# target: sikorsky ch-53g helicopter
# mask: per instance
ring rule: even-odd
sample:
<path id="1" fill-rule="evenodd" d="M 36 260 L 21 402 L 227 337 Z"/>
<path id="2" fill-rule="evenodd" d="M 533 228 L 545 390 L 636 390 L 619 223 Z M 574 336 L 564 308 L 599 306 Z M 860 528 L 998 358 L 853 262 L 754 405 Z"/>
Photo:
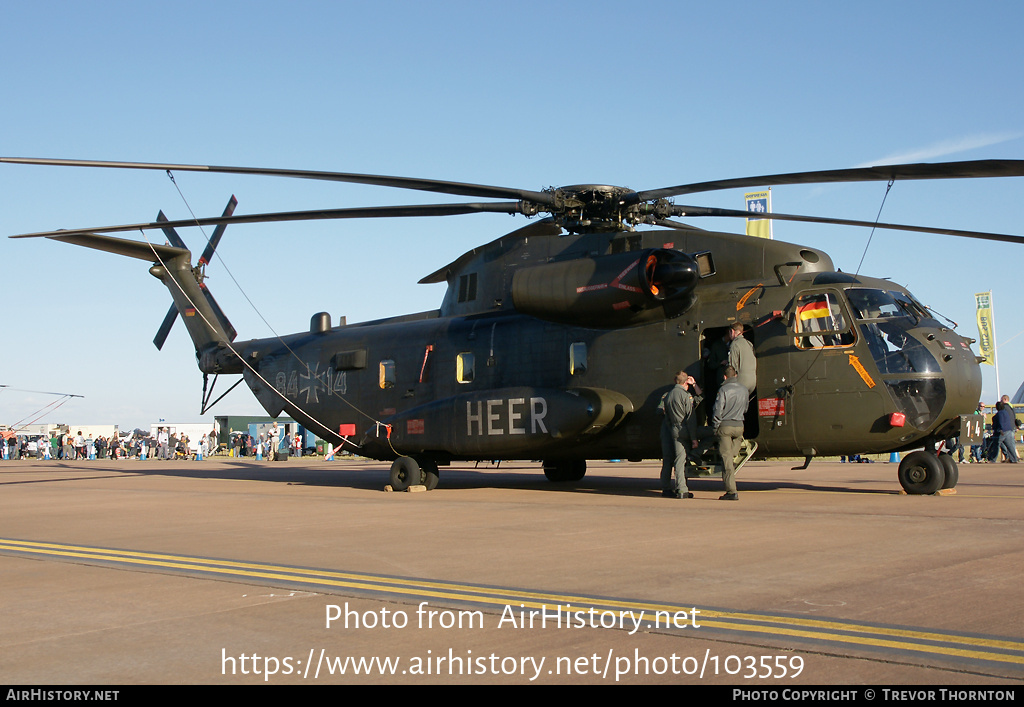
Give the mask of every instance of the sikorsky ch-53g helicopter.
<path id="1" fill-rule="evenodd" d="M 738 178 L 641 191 L 606 185 L 579 185 L 536 191 L 425 179 L 299 170 L 0 157 L 5 163 L 213 172 L 330 180 L 508 201 L 358 208 L 235 216 L 233 201 L 221 217 L 44 232 L 31 234 L 141 259 L 168 288 L 175 303 L 155 341 L 159 347 L 179 313 L 194 343 L 200 370 L 205 374 L 240 374 L 270 416 L 287 413 L 324 438 L 367 457 L 392 461 L 391 482 L 399 490 L 418 483 L 436 487 L 440 467 L 456 460 L 542 459 L 548 479 L 566 482 L 584 477 L 587 460 L 660 458 L 658 403 L 680 368 L 704 380 L 708 352 L 734 322 L 741 322 L 757 354 L 756 386 L 744 430 L 760 456 L 814 456 L 913 450 L 899 465 L 899 481 L 908 493 L 923 494 L 955 486 L 959 470 L 941 443 L 959 435 L 980 398 L 981 372 L 970 340 L 941 324 L 910 292 L 890 281 L 838 272 L 827 254 L 814 248 L 697 228 L 671 219 L 705 216 L 749 217 L 748 212 L 673 204 L 670 197 L 730 188 L 817 183 L 1024 176 L 1024 160 L 1007 160 L 895 165 Z M 333 326 L 327 313 L 313 314 L 309 331 L 277 338 L 235 341 L 235 331 L 204 285 L 204 268 L 226 224 L 296 220 L 451 215 L 481 212 L 547 216 L 470 251 L 420 282 L 449 284 L 441 308 L 372 322 Z M 766 218 L 907 230 L 1024 243 L 1018 236 L 775 213 Z M 175 227 L 219 226 L 196 267 Z M 139 230 L 163 230 L 172 246 L 100 234 Z"/>

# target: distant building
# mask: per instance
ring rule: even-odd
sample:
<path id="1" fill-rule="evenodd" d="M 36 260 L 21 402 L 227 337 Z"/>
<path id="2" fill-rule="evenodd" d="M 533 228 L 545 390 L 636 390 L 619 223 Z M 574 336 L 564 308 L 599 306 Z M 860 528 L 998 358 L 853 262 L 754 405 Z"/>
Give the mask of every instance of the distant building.
<path id="1" fill-rule="evenodd" d="M 50 436 L 68 433 L 75 435 L 80 431 L 85 438 L 97 439 L 100 435 L 108 439 L 118 432 L 118 425 L 88 424 L 37 423 L 39 424 L 20 425 L 13 428 L 18 436 L 25 436 L 33 438 L 39 436 Z"/>
<path id="2" fill-rule="evenodd" d="M 268 416 L 215 416 L 215 425 L 221 438 L 234 432 L 243 433 L 250 433 L 250 425 L 269 425 L 276 420 L 279 426 L 290 430 L 290 426 L 297 425 L 296 421 L 288 417 L 282 417 L 276 418 Z"/>

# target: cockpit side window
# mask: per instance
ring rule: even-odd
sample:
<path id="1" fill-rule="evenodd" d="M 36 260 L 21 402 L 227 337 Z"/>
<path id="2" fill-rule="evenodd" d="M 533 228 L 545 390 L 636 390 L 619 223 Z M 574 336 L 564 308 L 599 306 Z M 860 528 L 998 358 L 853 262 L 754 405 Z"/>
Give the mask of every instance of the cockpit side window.
<path id="1" fill-rule="evenodd" d="M 850 346 L 855 342 L 855 335 L 851 326 L 844 314 L 837 295 L 832 292 L 807 293 L 798 297 L 796 301 L 794 328 L 796 346 L 803 349 Z"/>

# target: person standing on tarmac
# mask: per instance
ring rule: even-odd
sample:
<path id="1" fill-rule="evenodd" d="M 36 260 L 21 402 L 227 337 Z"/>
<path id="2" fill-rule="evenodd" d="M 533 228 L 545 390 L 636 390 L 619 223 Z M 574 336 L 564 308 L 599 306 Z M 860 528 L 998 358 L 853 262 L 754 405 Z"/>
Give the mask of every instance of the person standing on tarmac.
<path id="1" fill-rule="evenodd" d="M 1017 422 L 1012 406 L 1009 401 L 1009 396 L 1003 395 L 996 407 L 997 411 L 993 417 L 992 427 L 995 438 L 995 451 L 992 460 L 997 462 L 1000 450 L 1004 457 L 1004 461 L 1010 463 L 1018 463 L 1015 438 Z"/>
<path id="2" fill-rule="evenodd" d="M 166 460 L 170 458 L 170 439 L 168 430 L 161 426 L 162 427 L 158 427 L 157 436 L 157 457 L 163 460 Z"/>
<path id="3" fill-rule="evenodd" d="M 268 453 L 266 457 L 268 461 L 275 461 L 278 449 L 279 436 L 280 432 L 277 421 L 275 420 L 268 431 Z"/>
<path id="4" fill-rule="evenodd" d="M 712 429 L 718 441 L 719 449 L 723 465 L 723 480 L 726 494 L 720 496 L 720 500 L 739 500 L 735 479 L 735 458 L 743 441 L 744 417 L 748 402 L 748 393 L 746 387 L 739 381 L 735 367 L 729 366 L 724 370 L 725 382 L 719 390 L 715 403 L 712 421 Z"/>
<path id="5" fill-rule="evenodd" d="M 683 370 L 675 375 L 675 386 L 666 394 L 659 407 L 664 416 L 660 432 L 663 456 L 663 464 L 661 474 L 662 496 L 682 499 L 693 498 L 693 494 L 688 491 L 685 475 L 689 450 L 697 447 L 696 425 L 695 412 L 701 401 L 701 390 L 692 376 L 688 376 Z M 675 468 L 675 485 L 672 484 L 672 473 Z M 691 387 L 696 395 L 690 394 Z"/>

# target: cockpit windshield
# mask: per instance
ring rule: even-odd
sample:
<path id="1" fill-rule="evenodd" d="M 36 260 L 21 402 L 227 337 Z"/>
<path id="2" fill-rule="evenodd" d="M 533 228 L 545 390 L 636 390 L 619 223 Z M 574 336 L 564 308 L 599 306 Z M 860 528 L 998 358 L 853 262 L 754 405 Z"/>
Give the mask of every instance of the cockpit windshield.
<path id="1" fill-rule="evenodd" d="M 936 373 L 941 370 L 936 360 L 919 341 L 909 334 L 910 330 L 917 326 L 924 316 L 924 311 L 913 300 L 903 293 L 868 288 L 853 288 L 845 290 L 860 325 L 860 329 L 882 374 L 911 373 Z"/>
<path id="2" fill-rule="evenodd" d="M 908 314 L 919 322 L 924 319 L 931 318 L 932 316 L 925 307 L 912 297 L 904 293 L 895 291 L 891 293 L 897 302 Z"/>
<path id="3" fill-rule="evenodd" d="M 903 292 L 864 288 L 849 288 L 846 292 L 860 331 L 884 380 L 900 409 L 907 417 L 907 424 L 924 430 L 935 421 L 945 401 L 945 380 L 935 376 L 943 371 L 937 359 L 911 331 L 921 326 L 923 320 L 931 318 L 927 311 L 911 297 Z"/>
<path id="4" fill-rule="evenodd" d="M 924 312 L 908 297 L 902 293 L 874 289 L 858 288 L 852 288 L 845 291 L 854 310 L 857 319 L 868 321 L 901 317 L 909 317 L 919 321 L 924 316 Z"/>
<path id="5" fill-rule="evenodd" d="M 913 323 L 908 317 L 896 319 L 861 323 L 860 327 L 881 374 L 913 373 L 940 373 L 941 369 L 938 362 L 922 343 L 908 333 Z"/>

